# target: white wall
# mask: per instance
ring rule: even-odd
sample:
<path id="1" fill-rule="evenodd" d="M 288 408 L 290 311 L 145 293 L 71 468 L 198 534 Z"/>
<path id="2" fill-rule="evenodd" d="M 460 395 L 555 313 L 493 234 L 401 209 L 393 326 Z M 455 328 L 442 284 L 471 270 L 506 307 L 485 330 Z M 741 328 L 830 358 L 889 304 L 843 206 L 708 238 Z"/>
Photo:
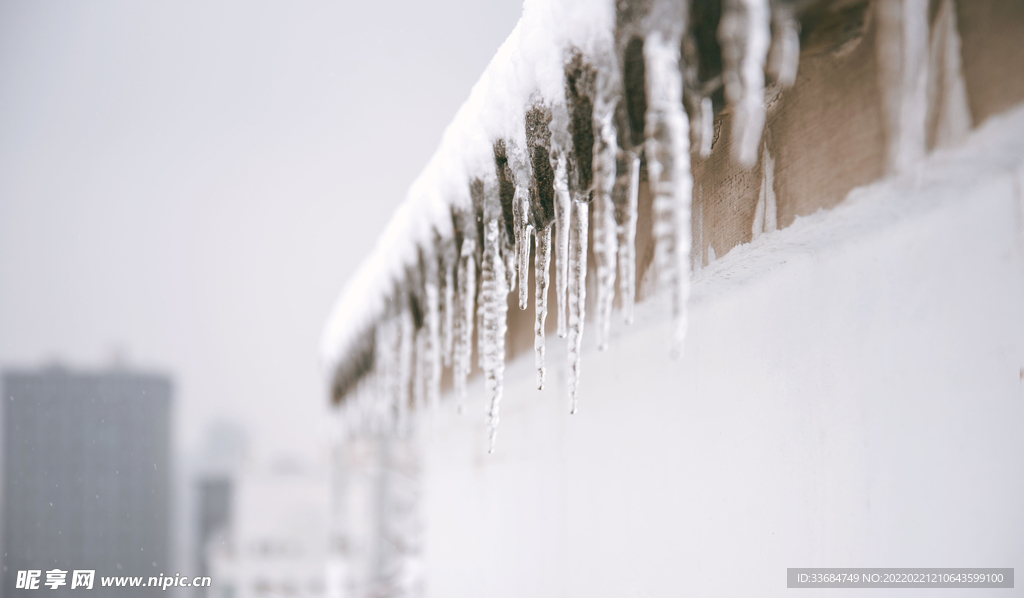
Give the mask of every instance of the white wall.
<path id="1" fill-rule="evenodd" d="M 549 339 L 549 389 L 535 391 L 532 356 L 518 359 L 507 371 L 496 455 L 486 455 L 484 390 L 477 379 L 464 415 L 456 415 L 451 398 L 422 421 L 426 588 L 429 596 L 756 596 L 786 594 L 786 567 L 1024 567 L 1024 214 L 1021 203 L 1024 109 L 989 122 L 957 151 L 933 156 L 921 172 L 855 192 L 843 205 L 736 249 L 698 274 L 685 356 L 675 363 L 667 358 L 668 323 L 663 306 L 648 302 L 633 327 L 617 327 L 610 351 L 585 353 L 579 414 L 568 415 L 564 342 Z M 861 592 L 830 589 L 829 596 Z"/>

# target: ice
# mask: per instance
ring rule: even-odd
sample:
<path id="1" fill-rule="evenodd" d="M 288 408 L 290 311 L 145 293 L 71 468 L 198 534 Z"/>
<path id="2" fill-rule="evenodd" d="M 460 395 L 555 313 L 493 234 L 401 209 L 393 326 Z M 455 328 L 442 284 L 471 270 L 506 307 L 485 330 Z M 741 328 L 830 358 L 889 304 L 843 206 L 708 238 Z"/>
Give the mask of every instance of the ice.
<path id="1" fill-rule="evenodd" d="M 654 196 L 653 206 L 655 258 L 661 284 L 672 291 L 672 329 L 671 354 L 676 356 L 680 354 L 687 323 L 687 304 L 689 295 L 690 271 L 689 255 L 691 242 L 690 211 L 692 196 L 692 177 L 690 172 L 688 123 L 681 101 L 682 85 L 679 67 L 679 45 L 676 40 L 668 39 L 657 30 L 648 35 L 644 47 L 647 81 L 648 106 L 645 127 L 646 151 L 649 178 Z"/>
<path id="2" fill-rule="evenodd" d="M 596 116 L 598 127 L 595 144 L 594 165 L 594 213 L 593 217 L 594 235 L 593 249 L 597 268 L 597 314 L 598 350 L 607 350 L 612 308 L 615 290 L 618 244 L 615 211 L 612 194 L 616 179 L 616 132 L 613 122 L 613 107 L 599 103 Z"/>
<path id="3" fill-rule="evenodd" d="M 426 326 L 422 326 L 414 332 L 414 353 L 413 360 L 414 364 L 413 385 L 413 400 L 412 404 L 414 409 L 420 410 L 425 408 L 427 404 L 428 370 L 428 332 Z"/>
<path id="4" fill-rule="evenodd" d="M 440 306 L 439 290 L 435 271 L 429 271 L 424 285 L 426 301 L 426 309 L 424 327 L 424 354 L 423 363 L 425 370 L 423 374 L 424 392 L 427 405 L 432 409 L 436 409 L 440 400 L 440 389 L 442 365 Z"/>
<path id="5" fill-rule="evenodd" d="M 699 150 L 699 155 L 706 158 L 711 154 L 713 138 L 714 113 L 712 100 L 708 97 L 701 98 L 699 129 L 701 132 Z"/>
<path id="6" fill-rule="evenodd" d="M 555 286 L 558 311 L 557 332 L 559 337 L 563 338 L 567 337 L 567 291 L 569 267 L 569 248 L 571 209 L 571 202 L 568 183 L 566 158 L 564 152 L 558 155 L 555 167 L 554 185 L 555 189 L 555 249 L 556 279 Z"/>
<path id="7" fill-rule="evenodd" d="M 960 38 L 957 25 L 956 9 L 952 0 L 941 0 L 934 22 L 930 52 L 928 88 L 928 96 L 931 100 L 929 114 L 928 129 L 931 145 L 937 148 L 951 147 L 964 139 L 970 131 L 972 120 L 967 99 L 966 87 L 961 69 Z"/>
<path id="8" fill-rule="evenodd" d="M 569 318 L 568 329 L 569 390 L 571 401 L 571 413 L 576 414 L 581 362 L 582 340 L 585 318 L 587 257 L 589 206 L 585 201 L 573 199 L 572 204 L 570 247 L 570 260 L 568 308 Z"/>
<path id="9" fill-rule="evenodd" d="M 800 47 L 799 37 L 800 27 L 795 15 L 795 8 L 791 1 L 777 0 L 772 3 L 771 18 L 771 44 L 768 57 L 767 71 L 779 85 L 785 88 L 791 87 L 795 82 L 798 68 Z"/>
<path id="10" fill-rule="evenodd" d="M 535 236 L 536 241 L 535 260 L 535 281 L 536 285 L 535 298 L 535 313 L 536 317 L 535 328 L 535 362 L 537 370 L 537 379 L 538 389 L 543 390 L 545 378 L 545 322 L 547 314 L 547 300 L 549 281 L 549 266 L 551 254 L 550 248 L 551 238 L 551 224 L 545 228 L 537 232 Z"/>
<path id="11" fill-rule="evenodd" d="M 501 401 L 504 369 L 507 304 L 508 289 L 504 262 L 499 254 L 501 238 L 497 219 L 492 218 L 485 224 L 484 252 L 481 293 L 483 309 L 482 343 L 481 348 L 486 390 L 489 396 L 488 426 L 489 430 L 489 453 L 494 450 L 499 419 L 499 406 Z"/>
<path id="12" fill-rule="evenodd" d="M 758 202 L 756 206 L 752 232 L 752 238 L 756 239 L 762 234 L 777 231 L 777 210 L 776 197 L 774 189 L 774 172 L 775 160 L 771 157 L 766 143 L 762 152 L 762 170 L 761 183 Z"/>
<path id="13" fill-rule="evenodd" d="M 594 252 L 597 347 L 608 347 L 614 297 L 618 293 L 625 321 L 632 322 L 637 293 L 638 200 L 642 155 L 647 160 L 655 270 L 659 287 L 672 295 L 672 353 L 679 354 L 685 333 L 691 269 L 702 266 L 701 255 L 690 258 L 692 185 L 690 143 L 698 156 L 709 157 L 716 132 L 713 95 L 723 85 L 728 105 L 723 121 L 730 130 L 733 158 L 751 168 L 761 159 L 761 186 L 752 234 L 756 236 L 777 228 L 773 158 L 763 144 L 766 70 L 775 90 L 795 82 L 799 48 L 798 10 L 806 4 L 792 0 L 721 0 L 721 19 L 706 21 L 699 37 L 685 15 L 713 15 L 719 12 L 676 0 L 641 0 L 613 3 L 603 0 L 526 0 L 522 19 L 492 60 L 443 135 L 439 147 L 336 304 L 324 334 L 323 353 L 335 398 L 360 395 L 355 409 L 366 418 L 392 417 L 405 426 L 409 408 L 439 403 L 442 367 L 451 365 L 457 403 L 465 401 L 475 342 L 489 400 L 488 425 L 493 449 L 502 390 L 508 293 L 518 290 L 518 307 L 527 308 L 531 244 L 534 252 L 535 352 L 538 388 L 545 382 L 545 331 L 548 285 L 554 282 L 559 337 L 568 338 L 569 390 L 574 412 L 578 402 L 589 249 Z M 928 0 L 877 0 L 879 77 L 885 99 L 887 159 L 898 171 L 928 144 L 952 144 L 970 125 L 960 67 L 955 5 L 949 0 L 936 0 L 935 36 L 928 38 Z M 706 72 L 698 53 L 707 51 L 712 64 L 720 50 L 723 70 Z M 708 263 L 715 260 L 714 248 L 707 245 Z M 589 225 L 593 225 L 593 246 L 588 248 Z M 554 253 L 554 281 L 548 278 Z"/>
<path id="14" fill-rule="evenodd" d="M 396 424 L 401 431 L 407 426 L 408 413 L 411 399 L 410 393 L 412 384 L 415 356 L 415 336 L 413 316 L 408 306 L 408 297 L 400 294 L 400 301 L 404 306 L 399 315 L 398 376 L 395 398 Z"/>
<path id="15" fill-rule="evenodd" d="M 764 71 L 770 40 L 770 15 L 768 0 L 723 0 L 718 36 L 724 65 L 723 80 L 727 100 L 733 110 L 732 133 L 732 152 L 736 160 L 745 167 L 755 163 L 765 119 L 764 98 Z"/>
<path id="16" fill-rule="evenodd" d="M 374 384 L 376 396 L 385 403 L 385 417 L 391 419 L 392 426 L 396 423 L 394 419 L 398 401 L 400 377 L 399 372 L 399 354 L 400 332 L 397 319 L 393 318 L 387 318 L 379 324 L 375 331 Z"/>
<path id="17" fill-rule="evenodd" d="M 509 162 L 515 183 L 515 190 L 513 200 L 515 272 L 519 282 L 519 308 L 525 311 L 528 301 L 528 270 L 530 251 L 531 230 L 532 231 L 528 181 L 532 178 L 527 162 L 519 149 L 510 143 L 509 154 Z"/>
<path id="18" fill-rule="evenodd" d="M 883 120 L 886 139 L 886 166 L 890 174 L 904 172 L 923 159 L 926 149 L 927 90 L 929 51 L 928 0 L 878 0 L 874 5 L 877 24 L 876 45 L 879 85 L 883 98 Z"/>
<path id="19" fill-rule="evenodd" d="M 624 184 L 624 201 L 620 208 L 619 224 L 617 228 L 618 244 L 619 290 L 624 318 L 627 324 L 633 322 L 636 290 L 636 239 L 638 198 L 640 171 L 640 158 L 629 152 L 621 152 L 622 167 L 626 172 Z"/>
<path id="20" fill-rule="evenodd" d="M 518 277 L 520 282 L 519 287 L 519 306 L 520 310 L 526 310 L 528 302 L 528 272 L 533 226 L 527 223 L 521 226 L 519 246 L 517 248 L 518 261 L 517 266 L 519 272 Z M 524 205 L 521 210 L 525 208 Z"/>
<path id="21" fill-rule="evenodd" d="M 458 287 L 456 300 L 457 316 L 455 322 L 455 339 L 453 371 L 453 385 L 460 414 L 466 398 L 466 386 L 471 364 L 473 327 L 475 308 L 474 304 L 476 287 L 476 243 L 474 239 L 464 239 L 457 269 Z"/>
<path id="22" fill-rule="evenodd" d="M 443 367 L 452 367 L 453 363 L 454 337 L 455 297 L 455 274 L 457 259 L 454 255 L 454 249 L 445 252 L 443 274 L 443 296 L 441 330 L 441 341 L 443 349 Z"/>
<path id="23" fill-rule="evenodd" d="M 499 244 L 501 248 L 501 255 L 504 262 L 504 268 L 508 292 L 512 292 L 516 290 L 517 281 L 518 257 L 514 240 L 509 238 L 503 227 L 499 234 L 502 240 Z"/>

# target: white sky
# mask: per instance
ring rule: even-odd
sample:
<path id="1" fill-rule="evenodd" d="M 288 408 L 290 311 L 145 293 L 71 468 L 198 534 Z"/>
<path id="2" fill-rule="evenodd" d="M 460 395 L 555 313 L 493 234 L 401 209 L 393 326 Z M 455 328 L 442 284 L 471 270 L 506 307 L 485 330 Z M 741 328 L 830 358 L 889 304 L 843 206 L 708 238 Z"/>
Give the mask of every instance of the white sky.
<path id="1" fill-rule="evenodd" d="M 332 303 L 435 148 L 444 129 L 521 13 L 521 2 L 396 2 L 179 0 L 47 2 L 0 0 L 0 367 L 36 367 L 55 360 L 75 368 L 105 367 L 119 347 L 131 365 L 170 372 L 176 383 L 176 431 L 186 450 L 196 446 L 212 419 L 233 418 L 248 428 L 255 458 L 262 459 L 289 453 L 314 457 L 325 444 L 326 397 L 318 356 L 319 337 Z"/>

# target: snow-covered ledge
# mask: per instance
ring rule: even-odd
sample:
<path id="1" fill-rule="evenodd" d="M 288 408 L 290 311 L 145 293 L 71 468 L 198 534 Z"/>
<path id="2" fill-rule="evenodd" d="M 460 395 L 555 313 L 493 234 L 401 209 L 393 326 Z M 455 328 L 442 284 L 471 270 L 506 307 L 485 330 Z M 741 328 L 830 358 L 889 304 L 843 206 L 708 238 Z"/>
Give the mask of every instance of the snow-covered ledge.
<path id="1" fill-rule="evenodd" d="M 652 301 L 638 307 L 636 323 L 613 330 L 614 351 L 584 350 L 588 365 L 579 414 L 569 415 L 562 383 L 537 393 L 529 359 L 509 365 L 500 449 L 487 456 L 487 435 L 478 418 L 487 409 L 481 381 L 471 385 L 465 416 L 444 408 L 424 418 L 418 447 L 423 552 L 419 561 L 427 596 L 559 596 L 772 595 L 785 593 L 787 567 L 1018 567 L 1024 560 L 1024 434 L 1024 193 L 1024 107 L 992 119 L 956 150 L 939 152 L 908 174 L 856 190 L 841 206 L 806 218 L 732 251 L 695 276 L 687 352 L 675 363 L 663 353 L 663 328 L 670 306 Z"/>
<path id="2" fill-rule="evenodd" d="M 1024 76 L 1024 5 L 1000 1 L 848 0 L 696 3 L 668 16 L 659 2 L 603 3 L 526 3 L 523 20 L 488 68 L 363 268 L 341 296 L 324 336 L 324 356 L 339 419 L 335 530 L 338 558 L 333 585 L 353 595 L 571 595 L 662 595 L 685 587 L 699 594 L 721 593 L 710 580 L 728 580 L 728 595 L 765 594 L 788 566 L 1010 566 L 1024 555 L 1019 533 L 1024 492 L 1020 472 L 1024 324 L 1018 312 L 1024 293 L 1024 212 L 1021 207 Z M 964 488 L 942 474 L 947 466 L 969 470 Z M 499 401 L 504 394 L 502 440 L 493 455 Z M 930 527 L 930 520 L 957 521 L 946 528 Z"/>
<path id="3" fill-rule="evenodd" d="M 340 402 L 368 385 L 385 404 L 366 410 L 398 427 L 409 409 L 438 402 L 443 384 L 452 383 L 457 401 L 465 400 L 467 379 L 478 367 L 488 382 L 490 432 L 496 435 L 505 361 L 528 347 L 534 351 L 539 388 L 545 384 L 546 342 L 555 333 L 568 340 L 568 394 L 577 401 L 585 321 L 603 349 L 616 306 L 629 321 L 634 303 L 664 291 L 673 304 L 666 344 L 678 355 L 684 345 L 691 274 L 730 249 L 841 200 L 852 188 L 913 167 L 930 149 L 955 145 L 995 104 L 1021 101 L 1021 92 L 983 62 L 999 48 L 976 39 L 997 22 L 1021 21 L 1020 11 L 993 0 L 964 4 L 918 0 L 733 0 L 692 4 L 662 0 L 529 1 L 518 26 L 493 59 L 370 255 L 342 294 L 325 331 L 322 350 L 334 401 Z"/>

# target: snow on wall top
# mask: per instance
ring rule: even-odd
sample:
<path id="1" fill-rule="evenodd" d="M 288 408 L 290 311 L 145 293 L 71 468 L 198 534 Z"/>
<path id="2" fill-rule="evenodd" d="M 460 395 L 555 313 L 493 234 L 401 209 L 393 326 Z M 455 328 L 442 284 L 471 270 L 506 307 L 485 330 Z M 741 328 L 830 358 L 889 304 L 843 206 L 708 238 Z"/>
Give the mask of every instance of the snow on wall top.
<path id="1" fill-rule="evenodd" d="M 401 430 L 411 408 L 439 401 L 442 367 L 452 367 L 456 397 L 461 401 L 469 374 L 474 331 L 491 406 L 489 422 L 493 444 L 502 392 L 507 296 L 518 289 L 519 307 L 526 308 L 531 245 L 536 269 L 536 355 L 538 386 L 544 387 L 547 286 L 554 279 L 559 335 L 568 338 L 570 370 L 569 391 L 575 407 L 584 321 L 588 245 L 596 262 L 598 347 L 604 349 L 616 287 L 628 322 L 636 287 L 635 252 L 638 182 L 645 167 L 653 198 L 654 265 L 660 287 L 672 294 L 673 348 L 678 351 L 685 333 L 690 279 L 691 145 L 701 157 L 710 153 L 713 113 L 726 108 L 732 113 L 732 158 L 746 167 L 756 162 L 765 120 L 765 85 L 789 86 L 796 78 L 801 18 L 834 0 L 726 0 L 690 3 L 683 0 L 526 0 L 520 22 L 496 54 L 443 135 L 439 147 L 333 309 L 323 337 L 322 352 L 335 400 L 358 397 L 373 424 Z M 920 94 L 917 75 L 928 57 L 928 0 L 877 0 L 879 61 L 890 134 L 889 161 L 895 171 L 906 166 L 920 144 L 913 108 Z M 555 273 L 548 273 L 554 252 Z"/>
<path id="2" fill-rule="evenodd" d="M 533 96 L 546 98 L 550 102 L 564 102 L 563 67 L 565 49 L 573 47 L 590 52 L 602 42 L 609 43 L 614 15 L 611 4 L 600 0 L 548 3 L 537 0 L 527 0 L 519 23 L 499 49 L 442 136 L 438 149 L 411 187 L 371 253 L 348 284 L 332 311 L 322 340 L 321 355 L 329 371 L 333 372 L 365 332 L 383 313 L 396 285 L 401 285 L 407 268 L 416 263 L 419 248 L 433 244 L 433 234 L 452 236 L 451 207 L 470 209 L 469 180 L 486 177 L 494 168 L 492 148 L 495 139 L 513 139 L 525 147 L 523 108 Z"/>

